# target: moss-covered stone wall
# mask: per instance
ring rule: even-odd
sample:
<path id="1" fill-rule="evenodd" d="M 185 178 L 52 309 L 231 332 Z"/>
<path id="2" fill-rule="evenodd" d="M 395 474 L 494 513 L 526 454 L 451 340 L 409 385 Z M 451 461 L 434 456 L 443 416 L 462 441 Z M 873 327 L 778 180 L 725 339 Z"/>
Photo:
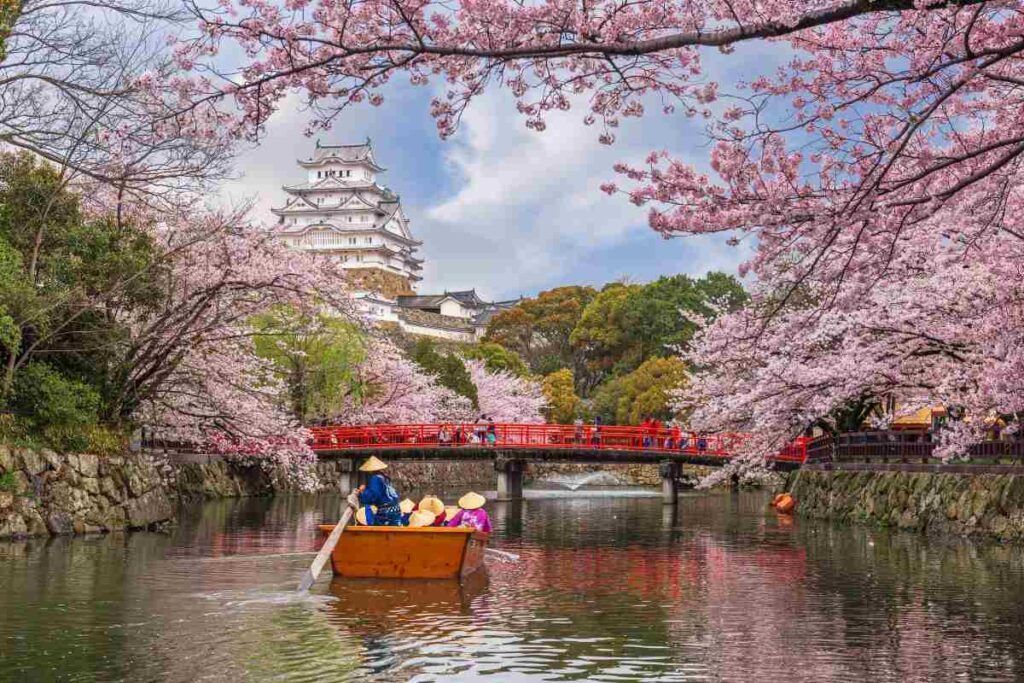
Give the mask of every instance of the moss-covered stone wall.
<path id="1" fill-rule="evenodd" d="M 164 487 L 157 464 L 147 455 L 101 456 L 86 454 L 59 454 L 52 451 L 15 448 L 0 444 L 0 473 L 5 483 L 0 492 L 0 538 L 7 537 L 96 532 L 153 527 L 173 519 L 173 501 Z"/>
<path id="2" fill-rule="evenodd" d="M 910 530 L 961 535 L 983 535 L 1005 540 L 1024 540 L 1024 474 L 981 474 L 881 471 L 835 471 L 803 469 L 792 473 L 787 486 L 798 502 L 798 514 L 807 517 L 887 526 Z"/>

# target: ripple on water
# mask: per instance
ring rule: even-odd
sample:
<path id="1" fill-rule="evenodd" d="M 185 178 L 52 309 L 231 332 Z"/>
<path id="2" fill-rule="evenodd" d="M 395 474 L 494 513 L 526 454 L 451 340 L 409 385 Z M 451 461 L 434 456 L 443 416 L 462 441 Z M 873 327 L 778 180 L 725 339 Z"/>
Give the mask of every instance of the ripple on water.
<path id="1" fill-rule="evenodd" d="M 583 498 L 530 499 L 519 505 L 492 504 L 497 544 L 521 556 L 518 562 L 488 562 L 488 569 L 464 582 L 321 580 L 308 595 L 293 590 L 316 542 L 315 524 L 337 510 L 337 498 L 217 503 L 187 517 L 173 535 L 140 534 L 8 544 L 0 553 L 0 679 L 227 681 L 394 681 L 689 680 L 896 681 L 1023 680 L 1024 550 L 980 543 L 930 541 L 916 536 L 781 520 L 766 512 L 761 496 L 686 496 L 674 515 L 656 500 Z"/>

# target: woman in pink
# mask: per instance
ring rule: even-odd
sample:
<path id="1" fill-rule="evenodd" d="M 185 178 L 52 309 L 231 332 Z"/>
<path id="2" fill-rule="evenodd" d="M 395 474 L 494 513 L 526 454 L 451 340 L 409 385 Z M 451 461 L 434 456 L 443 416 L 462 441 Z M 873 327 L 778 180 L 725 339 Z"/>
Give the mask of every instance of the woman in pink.
<path id="1" fill-rule="evenodd" d="M 471 527 L 482 532 L 490 533 L 492 528 L 488 513 L 482 508 L 486 501 L 484 497 L 474 492 L 469 492 L 459 499 L 458 504 L 460 509 L 453 518 L 447 521 L 446 526 L 451 527 Z"/>

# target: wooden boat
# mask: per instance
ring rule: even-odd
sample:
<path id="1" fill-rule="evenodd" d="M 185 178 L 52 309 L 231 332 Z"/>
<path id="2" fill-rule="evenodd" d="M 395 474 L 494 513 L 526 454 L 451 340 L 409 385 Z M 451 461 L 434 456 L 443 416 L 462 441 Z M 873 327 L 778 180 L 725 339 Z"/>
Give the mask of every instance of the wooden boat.
<path id="1" fill-rule="evenodd" d="M 332 568 L 335 575 L 352 578 L 415 578 L 424 579 L 461 578 L 474 572 L 482 566 L 489 534 L 463 527 L 418 527 L 352 526 L 345 529 L 331 555 Z M 320 525 L 319 529 L 327 536 L 333 530 L 334 525 Z"/>

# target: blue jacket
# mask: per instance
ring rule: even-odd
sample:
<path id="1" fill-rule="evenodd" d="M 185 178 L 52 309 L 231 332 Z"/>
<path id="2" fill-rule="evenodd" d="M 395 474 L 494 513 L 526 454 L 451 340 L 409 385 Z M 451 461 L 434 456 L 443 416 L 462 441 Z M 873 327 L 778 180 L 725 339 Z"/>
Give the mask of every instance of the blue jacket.
<path id="1" fill-rule="evenodd" d="M 397 492 L 386 475 L 376 473 L 371 475 L 364 490 L 359 495 L 359 500 L 362 505 L 374 505 L 378 507 L 382 507 L 392 505 L 397 505 L 399 501 L 399 497 Z"/>
<path id="2" fill-rule="evenodd" d="M 364 490 L 359 495 L 359 500 L 366 510 L 368 525 L 389 526 L 402 526 L 402 517 L 399 505 L 399 497 L 397 492 L 386 475 L 377 473 L 371 475 Z M 377 509 L 375 513 L 369 508 L 376 505 Z"/>

